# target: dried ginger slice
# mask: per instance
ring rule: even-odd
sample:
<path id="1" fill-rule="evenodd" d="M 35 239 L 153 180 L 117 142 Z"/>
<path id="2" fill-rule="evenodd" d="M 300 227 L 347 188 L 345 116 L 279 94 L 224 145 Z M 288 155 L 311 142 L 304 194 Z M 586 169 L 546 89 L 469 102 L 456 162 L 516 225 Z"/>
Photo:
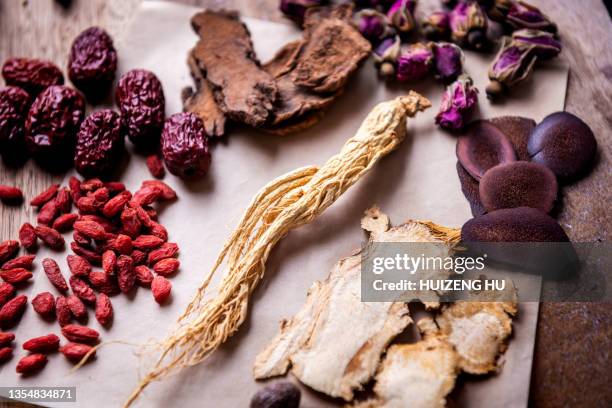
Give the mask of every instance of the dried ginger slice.
<path id="1" fill-rule="evenodd" d="M 517 303 L 512 301 L 502 302 L 488 302 L 458 301 L 444 308 L 439 316 L 435 319 L 442 334 L 448 336 L 449 341 L 455 348 L 459 356 L 459 366 L 463 371 L 473 374 L 484 374 L 498 370 L 498 357 L 507 349 L 507 341 L 512 332 L 512 317 L 517 313 Z"/>
<path id="2" fill-rule="evenodd" d="M 348 401 L 352 399 L 354 390 L 360 389 L 374 375 L 381 356 L 389 343 L 411 323 L 407 304 L 402 302 L 361 302 L 361 252 L 337 262 L 325 282 L 316 282 L 309 291 L 305 305 L 292 319 L 282 322 L 280 332 L 265 349 L 257 356 L 254 367 L 254 375 L 257 380 L 283 374 L 291 367 L 291 372 L 303 383 L 316 390 L 334 397 L 340 397 Z M 374 240 L 400 242 L 444 242 L 440 237 L 436 237 L 423 222 L 412 221 L 397 227 L 389 228 L 389 218 L 376 208 L 367 211 L 361 222 L 362 227 L 371 233 L 370 243 Z"/>
<path id="3" fill-rule="evenodd" d="M 353 405 L 354 408 L 437 408 L 446 406 L 446 397 L 454 387 L 459 370 L 458 365 L 459 359 L 457 354 L 445 335 L 440 334 L 431 318 L 427 317 L 419 320 L 416 324 L 423 336 L 422 340 L 411 344 L 401 344 L 393 345 L 389 348 L 376 376 L 376 383 L 373 389 L 377 397 Z"/>

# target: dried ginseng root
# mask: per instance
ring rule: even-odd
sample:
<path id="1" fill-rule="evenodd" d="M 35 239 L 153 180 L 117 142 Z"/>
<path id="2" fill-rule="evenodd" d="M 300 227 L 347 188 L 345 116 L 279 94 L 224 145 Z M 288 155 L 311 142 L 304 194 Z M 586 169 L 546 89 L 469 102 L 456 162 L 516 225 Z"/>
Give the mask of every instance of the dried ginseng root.
<path id="1" fill-rule="evenodd" d="M 250 295 L 264 275 L 266 261 L 273 247 L 293 229 L 311 222 L 333 203 L 350 187 L 362 177 L 383 157 L 399 146 L 407 134 L 406 119 L 431 106 L 429 101 L 412 90 L 408 95 L 378 104 L 368 115 L 354 137 L 348 140 L 338 155 L 331 158 L 320 168 L 313 166 L 299 168 L 280 177 L 267 184 L 254 198 L 189 306 L 180 318 L 177 326 L 162 344 L 163 352 L 152 369 L 143 379 L 126 402 L 127 407 L 137 398 L 147 385 L 185 367 L 194 365 L 204 360 L 232 335 L 236 332 L 246 317 Z M 205 292 L 225 259 L 227 269 L 214 298 L 204 299 Z"/>

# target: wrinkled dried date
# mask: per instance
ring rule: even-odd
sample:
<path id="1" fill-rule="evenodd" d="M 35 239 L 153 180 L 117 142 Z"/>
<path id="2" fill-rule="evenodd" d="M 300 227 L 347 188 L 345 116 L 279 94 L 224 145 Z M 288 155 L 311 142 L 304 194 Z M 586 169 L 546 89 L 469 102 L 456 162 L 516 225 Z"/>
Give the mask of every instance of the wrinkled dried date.
<path id="1" fill-rule="evenodd" d="M 122 119 L 126 128 L 128 136 L 136 146 L 150 148 L 158 145 L 165 114 L 165 100 L 162 86 L 158 78 L 150 71 L 139 69 L 135 69 L 124 74 L 120 79 L 116 89 L 116 100 L 121 112 Z"/>
<path id="2" fill-rule="evenodd" d="M 111 37 L 102 29 L 98 27 L 90 27 L 82 32 L 74 39 L 69 56 L 68 67 L 68 76 L 75 86 L 79 89 L 92 101 L 96 102 L 107 94 L 114 79 L 117 66 L 117 53 L 114 47 Z"/>
<path id="3" fill-rule="evenodd" d="M 70 88 L 63 86 L 51 86 L 44 90 L 34 101 L 29 111 L 26 122 L 26 144 L 29 151 L 38 162 L 49 168 L 56 169 L 72 164 L 77 131 L 83 119 L 85 108 L 85 101 L 79 93 Z"/>
<path id="4" fill-rule="evenodd" d="M 31 99 L 27 92 L 20 88 L 12 86 L 8 86 L 0 89 L 0 154 L 2 154 L 4 161 L 16 165 L 22 164 L 26 160 L 25 141 L 25 120 L 31 103 Z"/>
<path id="5" fill-rule="evenodd" d="M 124 142 L 124 137 L 122 133 L 122 127 L 121 118 L 119 114 L 110 109 L 105 109 L 93 113 L 84 120 L 80 127 L 77 138 L 75 156 L 74 160 L 76 169 L 79 173 L 87 176 L 98 175 L 106 175 L 115 167 L 123 150 Z"/>
<path id="6" fill-rule="evenodd" d="M 173 115 L 167 119 L 164 125 L 161 138 L 163 158 L 167 168 L 174 175 L 184 178 L 188 178 L 201 176 L 207 173 L 211 160 L 211 156 L 209 152 L 207 137 L 202 120 L 193 113 L 189 112 L 181 112 Z"/>
<path id="7" fill-rule="evenodd" d="M 54 85 L 61 85 L 65 82 L 63 76 L 59 68 L 51 62 L 42 60 L 25 58 L 11 58 L 6 60 L 2 68 L 2 74 L 7 85 L 17 86 L 25 90 L 34 97 L 44 90 L 48 87 Z"/>

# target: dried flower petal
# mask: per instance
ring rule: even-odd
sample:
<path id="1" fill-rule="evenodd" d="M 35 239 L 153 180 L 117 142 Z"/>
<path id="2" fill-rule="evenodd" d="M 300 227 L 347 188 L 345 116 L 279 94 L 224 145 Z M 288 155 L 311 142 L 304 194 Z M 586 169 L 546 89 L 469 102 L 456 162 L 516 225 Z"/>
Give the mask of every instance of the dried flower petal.
<path id="1" fill-rule="evenodd" d="M 463 71 L 463 66 L 464 54 L 460 47 L 450 43 L 440 42 L 433 45 L 434 65 L 435 73 L 438 78 L 445 82 L 450 82 L 455 80 Z"/>
<path id="2" fill-rule="evenodd" d="M 533 46 L 532 53 L 540 59 L 544 60 L 552 58 L 556 56 L 561 52 L 562 48 L 561 42 L 554 38 L 554 35 L 548 32 L 530 29 L 524 29 L 513 32 L 512 37 L 513 41 L 518 44 L 524 44 Z"/>
<path id="3" fill-rule="evenodd" d="M 478 49 L 483 47 L 486 41 L 487 22 L 487 18 L 482 7 L 476 1 L 467 1 L 458 3 L 451 12 L 449 16 L 450 20 L 450 26 L 452 34 L 452 40 L 460 45 L 468 45 L 474 48 Z"/>
<path id="4" fill-rule="evenodd" d="M 478 99 L 478 90 L 474 87 L 471 78 L 466 75 L 462 75 L 456 81 L 449 85 L 443 95 L 440 110 L 435 119 L 437 124 L 443 128 L 448 129 L 461 129 L 466 122 L 466 116 L 477 103 Z"/>
<path id="5" fill-rule="evenodd" d="M 388 9 L 387 16 L 392 26 L 396 28 L 401 33 L 407 33 L 411 31 L 415 28 L 414 12 L 416 5 L 416 1 L 412 0 L 396 0 L 392 6 Z"/>
<path id="6" fill-rule="evenodd" d="M 397 66 L 397 77 L 399 81 L 416 80 L 421 79 L 428 73 L 433 61 L 433 54 L 430 48 L 426 45 L 422 43 L 415 43 L 410 45 L 403 51 L 398 59 Z"/>
<path id="7" fill-rule="evenodd" d="M 434 11 L 425 18 L 422 22 L 422 26 L 424 35 L 429 39 L 434 40 L 439 40 L 448 39 L 450 32 L 450 22 L 449 13 L 445 11 Z"/>
<path id="8" fill-rule="evenodd" d="M 506 0 L 496 0 L 494 6 L 488 10 L 488 16 L 492 19 L 508 26 L 515 30 L 524 28 L 537 29 L 554 33 L 558 30 L 556 24 L 553 22 L 536 7 L 524 1 Z"/>

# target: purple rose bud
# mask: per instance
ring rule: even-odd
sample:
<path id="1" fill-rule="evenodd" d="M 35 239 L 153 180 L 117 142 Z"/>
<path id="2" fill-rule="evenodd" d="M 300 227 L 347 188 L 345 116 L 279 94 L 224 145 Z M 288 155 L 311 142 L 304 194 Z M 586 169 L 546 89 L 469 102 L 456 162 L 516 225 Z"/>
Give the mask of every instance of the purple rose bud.
<path id="1" fill-rule="evenodd" d="M 397 79 L 401 81 L 417 80 L 423 78 L 428 73 L 433 61 L 433 54 L 431 50 L 427 45 L 420 43 L 409 44 L 405 50 L 402 50 L 397 62 Z"/>
<path id="2" fill-rule="evenodd" d="M 362 35 L 372 43 L 377 43 L 382 38 L 383 38 L 389 34 L 388 20 L 385 15 L 373 9 L 364 9 L 355 14 L 353 20 L 356 27 Z"/>
<path id="3" fill-rule="evenodd" d="M 411 31 L 415 28 L 414 13 L 416 2 L 415 0 L 396 0 L 392 6 L 388 9 L 387 16 L 392 26 L 396 28 L 401 33 L 407 33 Z"/>
<path id="4" fill-rule="evenodd" d="M 305 13 L 308 8 L 310 8 L 324 5 L 328 3 L 328 0 L 280 0 L 280 9 L 283 14 L 294 21 L 301 26 L 303 22 Z"/>
<path id="5" fill-rule="evenodd" d="M 554 38 L 553 34 L 548 32 L 530 29 L 517 30 L 512 34 L 512 38 L 515 43 L 529 45 L 533 46 L 532 53 L 542 60 L 550 59 L 556 56 L 561 52 L 562 48 L 561 42 Z"/>
<path id="6" fill-rule="evenodd" d="M 374 48 L 373 53 L 374 61 L 380 75 L 385 78 L 392 78 L 395 74 L 395 67 L 401 48 L 401 41 L 398 35 L 382 40 L 376 48 Z"/>
<path id="7" fill-rule="evenodd" d="M 472 0 L 458 3 L 449 15 L 450 21 L 450 26 L 452 34 L 452 40 L 460 45 L 468 45 L 477 49 L 482 48 L 486 42 L 487 20 L 486 16 L 482 8 L 478 2 Z"/>
<path id="8" fill-rule="evenodd" d="M 440 40 L 448 38 L 450 31 L 450 23 L 449 14 L 444 11 L 435 11 L 428 16 L 422 22 L 422 26 L 424 35 L 429 39 L 434 40 Z"/>
<path id="9" fill-rule="evenodd" d="M 450 82 L 455 80 L 463 71 L 463 64 L 464 56 L 461 48 L 453 44 L 444 42 L 440 42 L 433 45 L 434 65 L 436 76 L 444 82 Z"/>
<path id="10" fill-rule="evenodd" d="M 552 32 L 556 32 L 557 28 L 555 24 L 536 7 L 522 1 L 513 2 L 506 16 L 507 23 L 515 29 L 528 28 Z"/>
<path id="11" fill-rule="evenodd" d="M 436 123 L 441 127 L 447 129 L 461 129 L 466 122 L 466 118 L 477 103 L 478 99 L 478 90 L 474 87 L 471 78 L 466 75 L 461 75 L 458 79 L 447 87 L 443 95 L 440 109 L 435 119 Z"/>
<path id="12" fill-rule="evenodd" d="M 532 71 L 537 58 L 532 52 L 533 46 L 523 43 L 512 41 L 506 36 L 502 43 L 502 47 L 495 58 L 489 70 L 489 75 L 490 83 L 486 89 L 487 96 L 491 99 L 493 99 L 510 87 L 525 79 Z"/>

